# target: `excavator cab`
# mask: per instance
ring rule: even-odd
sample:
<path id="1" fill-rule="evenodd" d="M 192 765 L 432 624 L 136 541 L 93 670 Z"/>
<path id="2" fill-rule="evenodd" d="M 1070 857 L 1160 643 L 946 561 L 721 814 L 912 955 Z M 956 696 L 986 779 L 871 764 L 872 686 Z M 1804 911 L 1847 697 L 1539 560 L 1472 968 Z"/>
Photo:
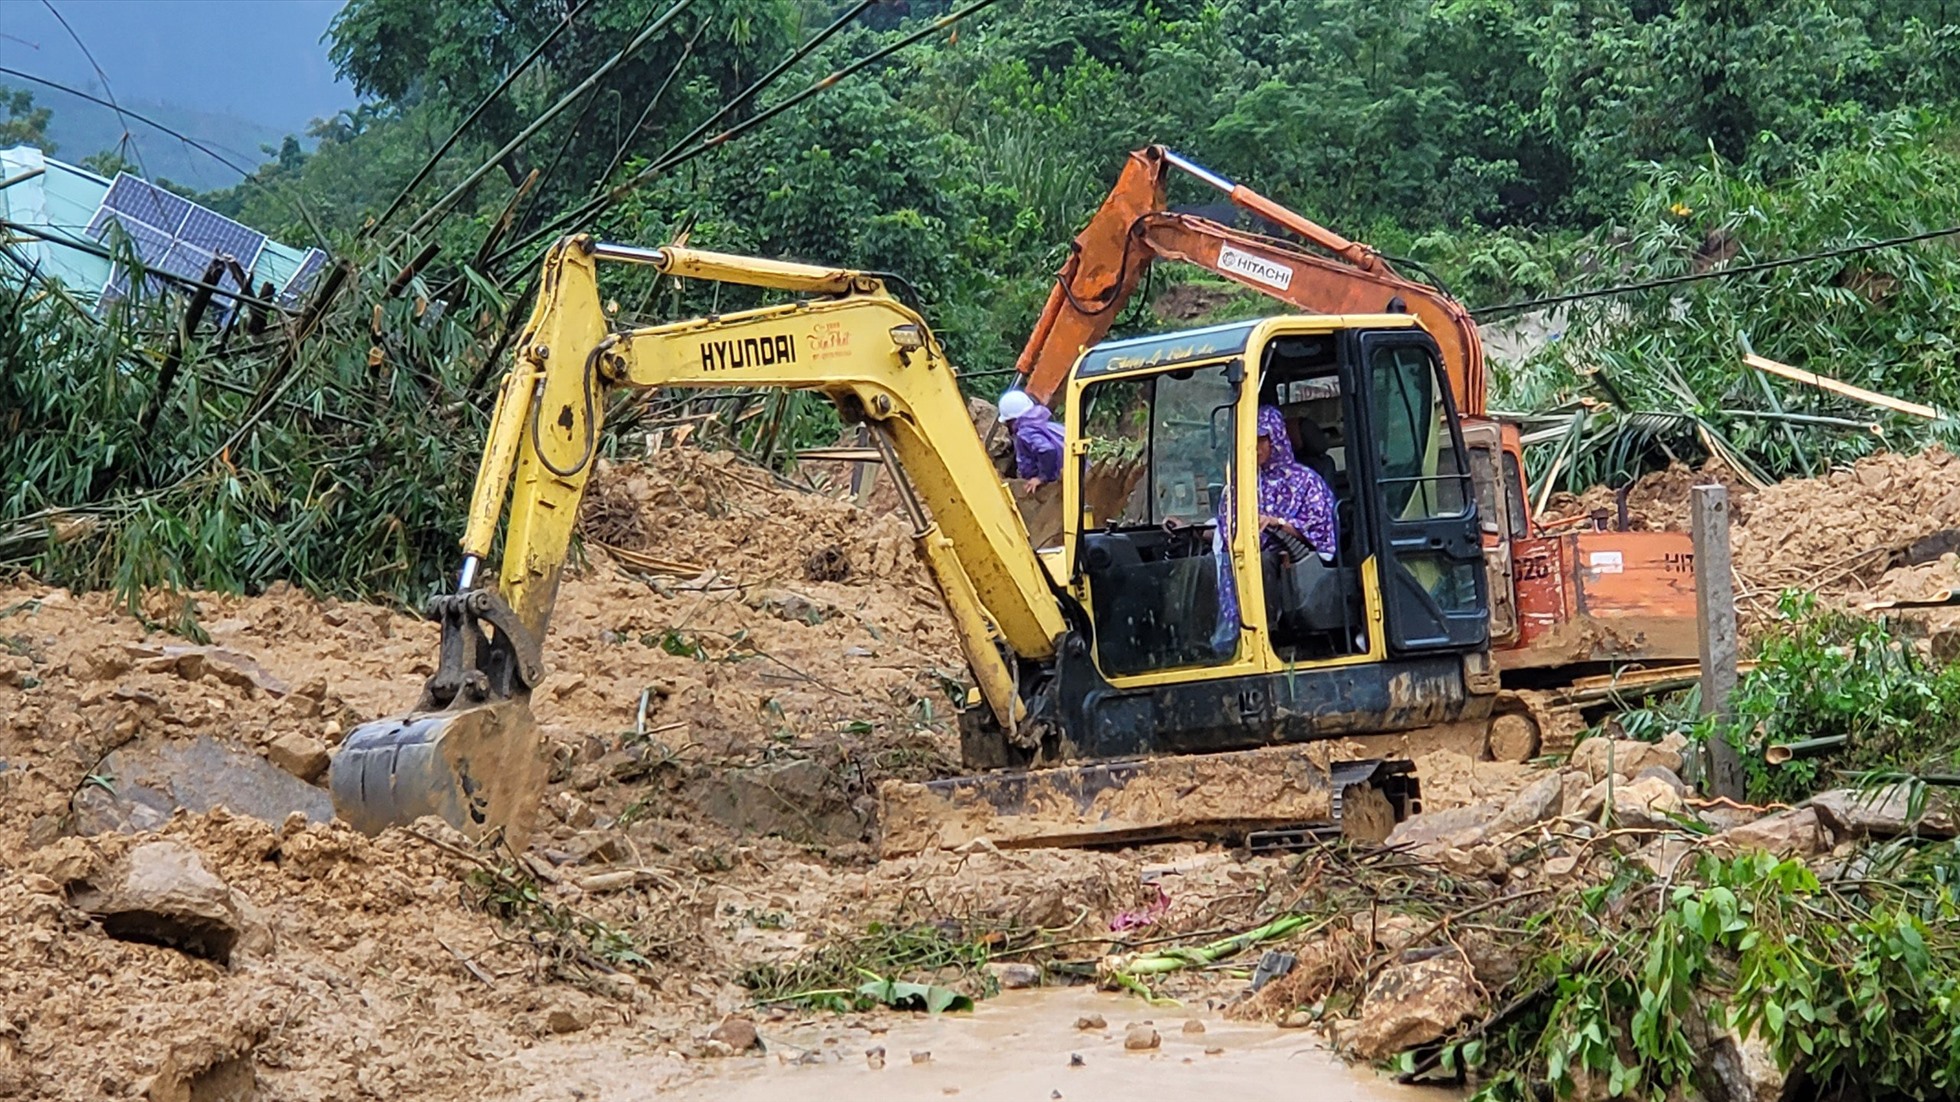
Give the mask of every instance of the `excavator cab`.
<path id="1" fill-rule="evenodd" d="M 1180 683 L 1371 665 L 1479 650 L 1486 645 L 1489 601 L 1481 529 L 1462 434 L 1434 341 L 1407 316 L 1292 316 L 1102 344 L 1084 355 L 1073 376 L 1068 446 L 1072 469 L 1065 488 L 1065 560 L 1074 594 L 1088 612 L 1096 670 L 1115 687 L 1144 686 L 1173 674 Z M 1316 548 L 1262 529 L 1257 429 L 1261 407 L 1277 408 L 1289 429 L 1275 464 L 1298 464 L 1327 485 L 1334 498 L 1332 545 Z"/>

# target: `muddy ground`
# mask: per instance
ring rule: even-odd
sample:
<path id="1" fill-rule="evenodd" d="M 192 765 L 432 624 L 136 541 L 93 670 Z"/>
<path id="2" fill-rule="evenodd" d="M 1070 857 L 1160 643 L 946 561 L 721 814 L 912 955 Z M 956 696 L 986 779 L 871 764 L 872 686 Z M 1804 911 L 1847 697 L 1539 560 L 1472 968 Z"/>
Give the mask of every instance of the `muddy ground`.
<path id="1" fill-rule="evenodd" d="M 407 708 L 433 665 L 435 628 L 401 610 L 315 599 L 287 588 L 252 597 L 153 595 L 135 609 L 18 580 L 0 590 L 0 1098 L 572 1098 L 571 1069 L 629 1059 L 649 1084 L 681 1085 L 746 1065 L 710 1033 L 727 1014 L 753 1015 L 766 1041 L 834 1027 L 856 1062 L 891 1012 L 838 1016 L 757 1003 L 741 979 L 882 924 L 1060 943 L 1056 956 L 1093 960 L 1117 932 L 1188 940 L 1254 920 L 1308 889 L 1298 861 L 1182 845 L 1116 852 L 942 853 L 875 863 L 871 795 L 880 779 L 956 772 L 950 703 L 964 682 L 957 646 L 898 518 L 794 487 L 725 456 L 678 449 L 600 473 L 585 514 L 586 560 L 563 587 L 546 656 L 553 673 L 533 703 L 554 750 L 553 786 L 528 852 L 480 855 L 436 827 L 367 839 L 337 824 L 296 819 L 275 824 L 223 811 L 150 818 L 119 801 L 134 754 L 212 741 L 316 781 L 327 751 L 353 724 Z M 1960 525 L 1960 461 L 1941 451 L 1875 458 L 1823 479 L 1750 493 L 1740 501 L 1736 562 L 1751 600 L 1787 584 L 1815 584 L 1848 603 L 1960 585 L 1954 554 L 1920 542 Z M 159 838 L 185 844 L 232 893 L 243 936 L 227 964 L 111 933 L 79 903 L 120 869 L 134 847 Z M 1538 774 L 1440 753 L 1420 763 L 1431 809 L 1503 803 Z M 1167 992 L 1216 1009 L 1243 989 L 1244 978 L 1204 974 L 1170 982 Z M 1632 495 L 1644 524 L 1679 524 L 1669 495 L 1687 476 L 1671 473 Z M 1915 613 L 1930 637 L 1951 639 L 1956 613 Z M 193 619 L 209 642 L 163 630 Z"/>

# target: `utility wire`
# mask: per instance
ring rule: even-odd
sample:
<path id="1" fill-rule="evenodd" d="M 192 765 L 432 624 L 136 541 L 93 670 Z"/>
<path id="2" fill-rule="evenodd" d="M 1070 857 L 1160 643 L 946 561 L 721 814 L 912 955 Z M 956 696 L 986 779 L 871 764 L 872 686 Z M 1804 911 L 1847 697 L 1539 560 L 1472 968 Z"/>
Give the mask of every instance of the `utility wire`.
<path id="1" fill-rule="evenodd" d="M 256 178 L 251 171 L 240 166 L 202 142 L 133 110 L 123 110 L 124 114 L 203 153 L 241 176 L 244 180 L 284 204 L 302 219 L 315 236 L 316 242 L 323 244 L 328 238 L 309 211 L 292 197 L 272 189 Z M 12 76 L 72 95 L 98 105 L 116 109 L 116 104 L 74 87 L 1 65 L 0 75 Z"/>
<path id="2" fill-rule="evenodd" d="M 144 275 L 188 289 L 208 289 L 218 295 L 243 304 L 272 310 L 289 315 L 296 312 L 276 302 L 266 300 L 236 289 L 176 275 L 162 270 L 143 267 L 139 257 L 136 266 Z M 122 260 L 114 251 L 95 242 L 47 232 L 39 228 L 0 218 L 0 232 L 20 233 L 36 239 L 79 251 L 119 264 Z"/>
<path id="3" fill-rule="evenodd" d="M 1613 296 L 1669 286 L 1733 277 L 1903 246 L 1909 244 L 1960 234 L 1960 224 L 1941 229 L 1791 257 L 1607 287 L 1555 296 L 1515 301 L 1473 309 L 1471 313 L 1478 316 L 1527 310 L 1596 298 Z"/>
<path id="4" fill-rule="evenodd" d="M 613 69 L 665 27 L 691 4 L 693 0 L 677 0 L 674 4 L 591 73 L 576 87 L 569 91 L 420 216 L 404 232 L 404 236 L 413 235 L 436 224 L 460 198 L 492 169 L 571 105 L 600 83 Z"/>
<path id="5" fill-rule="evenodd" d="M 519 242 L 505 248 L 491 259 L 492 266 L 502 263 L 518 253 L 529 249 L 567 226 L 582 223 L 609 209 L 638 187 L 664 172 L 732 140 L 849 77 L 930 35 L 937 33 L 990 6 L 998 0 L 978 0 L 959 9 L 843 68 L 832 72 L 795 95 L 716 135 L 689 150 L 664 158 L 580 207 L 565 213 Z"/>
<path id="6" fill-rule="evenodd" d="M 468 129 L 478 121 L 496 99 L 504 93 L 557 39 L 583 13 L 593 4 L 595 0 L 580 0 L 578 6 L 569 12 L 484 98 L 429 158 L 380 216 L 360 231 L 356 239 L 364 240 L 369 237 L 398 212 L 411 195 L 427 178 Z"/>
<path id="7" fill-rule="evenodd" d="M 150 174 L 143 160 L 140 149 L 134 144 L 127 117 L 116 100 L 108 78 L 86 45 L 51 0 L 43 0 L 43 4 L 60 25 L 83 55 L 100 81 L 123 130 L 123 137 L 119 145 L 118 156 L 122 149 L 128 149 L 135 154 L 135 162 L 146 177 Z"/>
<path id="8" fill-rule="evenodd" d="M 712 19 L 704 19 L 685 45 L 681 56 L 649 101 L 631 129 L 619 143 L 612 158 L 607 166 L 599 175 L 598 179 L 601 184 L 609 178 L 626 156 L 633 142 L 644 128 L 649 118 L 663 100 L 668 90 L 692 55 L 698 41 L 712 23 Z"/>

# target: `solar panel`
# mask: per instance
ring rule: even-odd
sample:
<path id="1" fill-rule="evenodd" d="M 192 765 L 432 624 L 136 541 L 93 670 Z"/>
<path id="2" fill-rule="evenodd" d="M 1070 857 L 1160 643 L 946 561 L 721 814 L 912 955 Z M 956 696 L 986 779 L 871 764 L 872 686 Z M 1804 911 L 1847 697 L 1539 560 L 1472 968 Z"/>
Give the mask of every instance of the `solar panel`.
<path id="1" fill-rule="evenodd" d="M 300 298 L 309 292 L 326 265 L 327 257 L 323 251 L 316 248 L 308 250 L 300 266 L 281 291 L 277 300 L 279 304 L 289 309 L 297 308 Z"/>
<path id="2" fill-rule="evenodd" d="M 267 243 L 266 235 L 131 175 L 119 173 L 89 225 L 88 232 L 98 240 L 108 240 L 111 227 L 119 227 L 130 239 L 138 259 L 149 270 L 201 282 L 214 256 L 230 256 L 249 274 Z M 130 276 L 117 265 L 103 291 L 104 299 L 127 297 Z M 222 319 L 236 304 L 222 294 L 211 303 Z M 221 289 L 246 291 L 228 271 L 215 282 Z M 151 278 L 147 289 L 154 294 L 162 289 L 162 281 Z"/>

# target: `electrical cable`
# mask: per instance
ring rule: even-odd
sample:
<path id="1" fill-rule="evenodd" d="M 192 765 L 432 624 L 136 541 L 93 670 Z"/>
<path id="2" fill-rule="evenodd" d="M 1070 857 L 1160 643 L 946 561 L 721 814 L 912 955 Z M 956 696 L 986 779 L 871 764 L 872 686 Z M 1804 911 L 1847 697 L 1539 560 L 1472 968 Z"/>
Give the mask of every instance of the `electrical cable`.
<path id="1" fill-rule="evenodd" d="M 124 147 L 136 153 L 135 162 L 146 178 L 150 175 L 139 148 L 134 145 L 125 114 L 116 100 L 108 78 L 82 39 L 55 6 L 52 0 L 42 0 L 43 4 L 64 30 L 86 59 L 100 82 L 123 129 L 123 138 L 118 144 L 118 157 Z"/>
<path id="2" fill-rule="evenodd" d="M 288 207 L 302 219 L 314 234 L 317 242 L 325 242 L 328 238 L 309 211 L 290 196 L 274 190 L 258 179 L 251 171 L 240 166 L 198 140 L 133 110 L 124 109 L 122 113 L 201 152 L 240 175 L 243 179 Z M 101 106 L 117 109 L 114 103 L 79 89 L 5 66 L 0 66 L 0 75 L 14 76 L 82 99 Z"/>
<path id="3" fill-rule="evenodd" d="M 1960 235 L 1960 224 L 1944 228 L 1852 246 L 1703 272 L 1656 279 L 1561 295 L 1503 303 L 1471 310 L 1473 316 L 1533 309 L 1560 304 L 1709 280 L 1733 277 L 1892 248 L 1947 236 Z"/>
<path id="4" fill-rule="evenodd" d="M 580 0 L 578 6 L 569 12 L 484 98 L 430 157 L 383 212 L 371 223 L 361 229 L 356 239 L 367 239 L 400 210 L 412 192 L 424 182 L 440 161 L 499 96 L 510 87 L 595 0 Z"/>
<path id="5" fill-rule="evenodd" d="M 635 188 L 662 173 L 737 137 L 877 62 L 992 5 L 998 0 L 976 0 L 972 4 L 941 17 L 930 24 L 817 81 L 801 92 L 710 138 L 693 148 L 655 163 L 580 207 L 565 213 L 524 239 L 507 247 L 491 258 L 490 266 L 496 266 L 570 225 L 582 223 L 596 216 L 620 201 Z"/>

